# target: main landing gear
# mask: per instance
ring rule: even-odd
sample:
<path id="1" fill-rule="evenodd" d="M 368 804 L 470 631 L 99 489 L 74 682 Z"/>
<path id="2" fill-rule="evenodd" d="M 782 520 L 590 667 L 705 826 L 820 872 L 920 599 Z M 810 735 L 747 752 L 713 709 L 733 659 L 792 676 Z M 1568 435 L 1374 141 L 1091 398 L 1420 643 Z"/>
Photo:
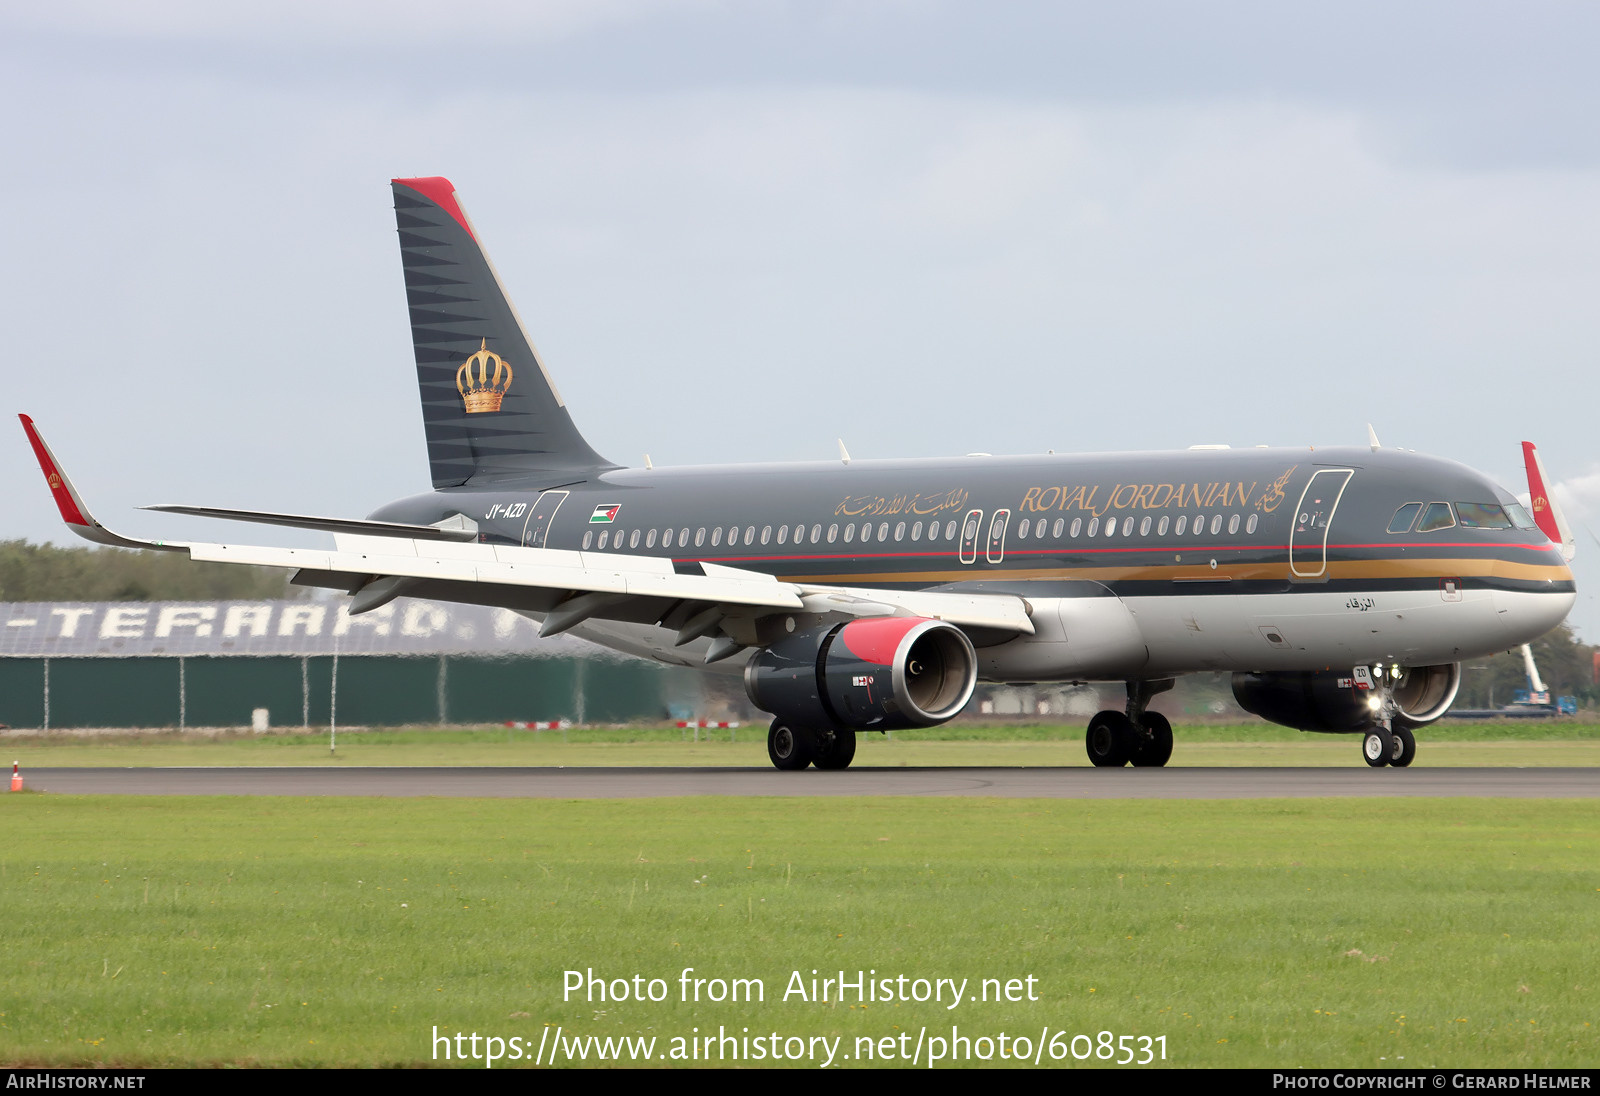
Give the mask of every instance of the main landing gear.
<path id="1" fill-rule="evenodd" d="M 1368 766 L 1376 768 L 1385 766 L 1408 767 L 1416 755 L 1416 742 L 1412 731 L 1407 726 L 1394 724 L 1394 715 L 1399 709 L 1394 697 L 1395 687 L 1400 683 L 1403 670 L 1397 666 L 1386 671 L 1381 665 L 1370 670 L 1372 697 L 1369 703 L 1373 711 L 1374 724 L 1363 733 L 1362 748 L 1363 759 Z"/>
<path id="2" fill-rule="evenodd" d="M 797 771 L 812 765 L 821 770 L 842 770 L 849 767 L 855 754 L 856 736 L 854 730 L 838 728 L 813 729 L 778 717 L 770 725 L 768 737 L 769 759 L 778 770 Z"/>
<path id="3" fill-rule="evenodd" d="M 1174 679 L 1126 682 L 1128 701 L 1124 712 L 1102 711 L 1091 719 L 1086 734 L 1086 750 L 1091 763 L 1097 767 L 1121 767 L 1130 763 L 1136 767 L 1164 767 L 1169 760 L 1173 749 L 1173 736 L 1170 722 L 1160 713 L 1147 711 L 1146 706 L 1153 696 L 1173 687 Z"/>

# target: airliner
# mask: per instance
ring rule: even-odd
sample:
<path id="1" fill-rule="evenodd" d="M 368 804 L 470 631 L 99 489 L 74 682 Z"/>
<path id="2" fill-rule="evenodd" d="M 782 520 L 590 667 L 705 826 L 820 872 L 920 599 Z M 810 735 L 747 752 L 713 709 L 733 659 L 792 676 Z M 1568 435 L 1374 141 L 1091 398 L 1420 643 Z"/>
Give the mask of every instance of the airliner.
<path id="1" fill-rule="evenodd" d="M 1444 716 L 1460 687 L 1462 661 L 1526 643 L 1562 621 L 1575 601 L 1570 532 L 1548 492 L 1536 449 L 1524 442 L 1531 506 L 1462 464 L 1377 444 L 1344 448 L 1198 448 L 1169 452 L 852 461 L 841 441 L 838 459 L 811 463 L 625 468 L 599 455 L 583 438 L 447 179 L 435 177 L 392 181 L 432 488 L 354 520 L 175 504 L 146 509 L 331 532 L 334 550 L 128 539 L 97 522 L 26 414 L 20 418 L 66 524 L 97 543 L 184 552 L 194 559 L 291 568 L 294 583 L 348 593 L 353 615 L 403 596 L 502 606 L 533 618 L 546 636 L 564 632 L 659 662 L 741 674 L 751 702 L 771 715 L 768 756 L 779 770 L 848 768 L 860 733 L 938 726 L 961 712 L 978 682 L 1123 682 L 1127 703 L 1088 721 L 1085 749 L 1094 766 L 1165 766 L 1174 747 L 1171 723 L 1148 704 L 1184 673 L 1227 671 L 1238 703 L 1267 720 L 1308 731 L 1359 735 L 1367 765 L 1407 767 L 1416 753 L 1415 730 Z"/>

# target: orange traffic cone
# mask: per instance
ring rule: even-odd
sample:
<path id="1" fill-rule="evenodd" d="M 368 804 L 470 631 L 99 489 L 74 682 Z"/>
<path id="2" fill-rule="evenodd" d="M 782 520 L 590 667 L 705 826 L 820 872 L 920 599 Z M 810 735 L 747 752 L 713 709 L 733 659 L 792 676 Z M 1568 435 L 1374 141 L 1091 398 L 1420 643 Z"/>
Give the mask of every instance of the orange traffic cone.
<path id="1" fill-rule="evenodd" d="M 20 774 L 18 763 L 14 761 L 13 774 L 11 779 L 10 790 L 14 792 L 23 790 L 23 779 Z"/>

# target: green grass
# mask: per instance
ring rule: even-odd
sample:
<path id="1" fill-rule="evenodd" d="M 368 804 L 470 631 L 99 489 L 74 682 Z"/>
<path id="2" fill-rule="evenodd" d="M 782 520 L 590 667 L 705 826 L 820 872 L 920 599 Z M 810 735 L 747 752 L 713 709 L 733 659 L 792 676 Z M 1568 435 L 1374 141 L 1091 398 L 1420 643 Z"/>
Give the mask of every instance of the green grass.
<path id="1" fill-rule="evenodd" d="M 537 733 L 496 728 L 446 729 L 418 728 L 340 731 L 337 751 L 330 753 L 327 732 L 264 735 L 232 734 L 212 738 L 171 733 L 110 736 L 30 736 L 7 740 L 8 754 L 26 769 L 37 766 L 517 765 L 546 766 L 766 766 L 765 726 L 751 725 L 739 729 L 692 732 L 660 727 L 601 728 Z M 860 735 L 857 766 L 1087 765 L 1081 727 L 965 724 L 883 735 Z M 1600 724 L 1464 724 L 1431 726 L 1420 733 L 1417 766 L 1600 765 Z M 1361 764 L 1357 736 L 1309 734 L 1260 723 L 1241 726 L 1179 725 L 1173 766 L 1345 766 Z"/>
<path id="2" fill-rule="evenodd" d="M 1074 801 L 881 799 L 536 801 L 11 796 L 1 799 L 0 910 L 6 941 L 0 1060 L 7 1064 L 374 1064 L 431 1062 L 431 1029 L 537 1040 L 548 1024 L 579 1034 L 687 1036 L 693 1027 L 846 1039 L 958 1027 L 969 1037 L 1053 1031 L 1165 1036 L 1169 1062 L 1183 1066 L 1593 1066 L 1600 1015 L 1600 834 L 1592 802 L 1506 800 Z M 926 977 L 1037 978 L 1038 1002 L 825 1006 L 780 1000 L 793 970 Z M 666 1003 L 562 1001 L 563 971 L 590 968 L 606 977 L 661 977 L 672 990 Z M 763 979 L 765 1003 L 685 1004 L 676 1000 L 683 967 L 704 977 Z"/>

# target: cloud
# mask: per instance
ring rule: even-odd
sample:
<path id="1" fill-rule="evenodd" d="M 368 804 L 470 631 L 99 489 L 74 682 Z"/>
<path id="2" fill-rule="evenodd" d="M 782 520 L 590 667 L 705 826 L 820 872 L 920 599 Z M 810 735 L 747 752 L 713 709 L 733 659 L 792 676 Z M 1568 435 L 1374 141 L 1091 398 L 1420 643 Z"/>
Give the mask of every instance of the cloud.
<path id="1" fill-rule="evenodd" d="M 61 0 L 48 4 L 15 5 L 4 16 L 9 24 L 49 31 L 151 40 L 199 40 L 266 43 L 424 43 L 444 40 L 475 41 L 496 48 L 509 39 L 530 42 L 552 42 L 653 18 L 716 8 L 715 0 L 454 0 L 447 5 L 431 0 L 248 0 L 220 3 L 209 0 L 144 0 L 133 4 L 112 0 Z"/>

